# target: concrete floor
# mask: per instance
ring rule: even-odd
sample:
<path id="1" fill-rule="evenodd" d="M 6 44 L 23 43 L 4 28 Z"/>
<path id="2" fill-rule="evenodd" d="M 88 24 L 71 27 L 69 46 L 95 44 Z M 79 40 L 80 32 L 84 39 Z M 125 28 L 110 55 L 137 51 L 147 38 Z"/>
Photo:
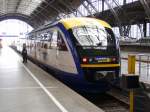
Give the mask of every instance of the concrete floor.
<path id="1" fill-rule="evenodd" d="M 22 60 L 18 54 L 17 54 L 11 49 L 7 47 L 3 47 L 5 48 L 0 49 L 0 112 L 103 112 L 103 111 L 82 97 L 73 91 L 57 80 L 35 65 L 29 61 L 28 62 L 28 63 L 23 65 Z"/>

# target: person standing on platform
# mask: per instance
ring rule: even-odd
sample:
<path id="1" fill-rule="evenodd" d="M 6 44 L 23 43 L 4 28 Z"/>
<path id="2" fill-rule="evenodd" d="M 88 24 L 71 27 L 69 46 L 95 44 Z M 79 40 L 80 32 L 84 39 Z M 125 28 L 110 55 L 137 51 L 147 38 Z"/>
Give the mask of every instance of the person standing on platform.
<path id="1" fill-rule="evenodd" d="M 43 49 L 43 59 L 46 60 L 47 58 L 47 51 L 48 47 L 47 44 L 44 44 Z"/>
<path id="2" fill-rule="evenodd" d="M 0 39 L 0 48 L 2 48 L 2 39 Z"/>
<path id="3" fill-rule="evenodd" d="M 26 44 L 24 42 L 22 52 L 23 62 L 23 63 L 27 63 L 27 53 Z"/>

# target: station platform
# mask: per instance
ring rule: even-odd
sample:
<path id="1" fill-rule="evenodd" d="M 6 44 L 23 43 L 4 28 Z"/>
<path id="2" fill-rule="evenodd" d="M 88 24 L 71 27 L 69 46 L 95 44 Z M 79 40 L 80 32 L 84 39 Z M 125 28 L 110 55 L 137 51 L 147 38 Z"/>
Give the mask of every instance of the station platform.
<path id="1" fill-rule="evenodd" d="M 5 47 L 1 49 L 0 50 L 0 108 L 0 112 L 103 112 L 103 110 L 102 110 L 69 88 L 41 69 L 31 62 L 29 60 L 27 64 L 22 64 L 22 58 L 15 52 L 10 48 L 9 47 Z"/>

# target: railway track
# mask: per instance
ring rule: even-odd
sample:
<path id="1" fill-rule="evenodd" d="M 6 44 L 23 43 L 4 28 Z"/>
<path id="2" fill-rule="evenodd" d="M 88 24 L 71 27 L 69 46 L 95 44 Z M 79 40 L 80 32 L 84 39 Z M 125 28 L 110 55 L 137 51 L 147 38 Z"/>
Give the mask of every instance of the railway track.
<path id="1" fill-rule="evenodd" d="M 100 107 L 106 111 L 107 112 L 129 112 L 129 102 L 128 93 L 125 92 L 118 89 L 113 89 L 108 92 L 107 93 L 108 100 L 105 101 L 107 102 L 102 105 L 99 105 L 99 107 Z"/>
<path id="2" fill-rule="evenodd" d="M 105 97 L 107 98 L 103 99 L 105 100 L 101 102 L 97 102 L 97 104 L 96 105 L 101 108 L 106 112 L 129 112 L 129 105 L 127 101 L 126 103 L 127 99 L 122 95 L 122 98 L 121 95 L 118 97 L 114 96 L 114 92 L 112 95 L 112 91 L 110 95 L 110 93 L 111 92 L 107 93 Z"/>
<path id="3" fill-rule="evenodd" d="M 129 93 L 126 91 L 124 91 L 120 89 L 111 89 L 111 90 L 107 92 L 107 94 L 117 99 L 121 102 L 127 105 L 129 105 L 129 95 L 128 97 Z"/>
<path id="4" fill-rule="evenodd" d="M 110 98 L 104 101 L 104 102 L 97 105 L 99 107 L 105 111 L 106 112 L 129 112 L 129 106 L 128 106 L 122 102 L 121 102 L 117 99 L 114 98 L 110 96 L 107 96 Z"/>
<path id="5" fill-rule="evenodd" d="M 112 90 L 104 94 L 96 95 L 82 95 L 85 97 L 90 101 L 100 108 L 104 110 L 106 112 L 129 112 L 129 101 L 128 101 L 129 99 L 126 93 L 120 90 L 114 89 L 112 89 Z"/>

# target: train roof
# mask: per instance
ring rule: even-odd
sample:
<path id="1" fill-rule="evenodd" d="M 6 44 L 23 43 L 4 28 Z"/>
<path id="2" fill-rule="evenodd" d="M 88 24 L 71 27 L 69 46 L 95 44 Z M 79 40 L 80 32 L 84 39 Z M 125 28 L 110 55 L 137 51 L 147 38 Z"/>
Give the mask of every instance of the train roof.
<path id="1" fill-rule="evenodd" d="M 73 18 L 63 19 L 58 22 L 62 23 L 65 27 L 67 29 L 68 29 L 79 26 L 88 25 L 102 25 L 104 27 L 111 28 L 111 26 L 106 22 L 102 20 L 94 18 L 82 17 L 76 17 L 78 18 Z"/>
<path id="2" fill-rule="evenodd" d="M 54 22 L 41 26 L 41 27 L 30 32 L 29 34 L 32 33 L 36 32 L 41 31 L 44 29 L 46 29 L 59 23 L 61 23 L 66 27 L 64 28 L 69 29 L 75 27 L 86 25 L 102 25 L 104 27 L 111 28 L 111 26 L 106 22 L 102 20 L 94 18 L 84 17 L 75 17 L 77 18 L 72 18 L 62 19 L 58 21 Z"/>

